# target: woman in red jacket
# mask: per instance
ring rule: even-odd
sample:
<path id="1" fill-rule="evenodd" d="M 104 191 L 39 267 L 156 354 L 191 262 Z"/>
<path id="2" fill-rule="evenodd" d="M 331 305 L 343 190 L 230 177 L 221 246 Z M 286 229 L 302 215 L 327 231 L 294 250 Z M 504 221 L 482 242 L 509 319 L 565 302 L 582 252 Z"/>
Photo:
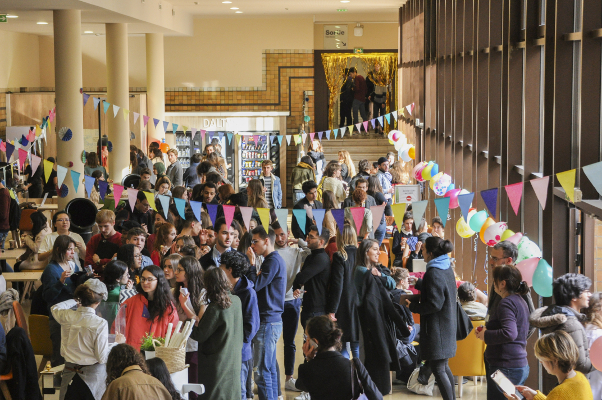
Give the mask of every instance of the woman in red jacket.
<path id="1" fill-rule="evenodd" d="M 178 314 L 168 281 L 166 279 L 163 270 L 159 267 L 153 265 L 145 268 L 141 276 L 140 282 L 136 287 L 138 294 L 124 302 L 126 306 L 126 343 L 139 350 L 142 342 L 142 338 L 148 333 L 156 337 L 165 337 L 167 330 L 168 324 L 172 323 L 174 327 L 179 321 Z"/>

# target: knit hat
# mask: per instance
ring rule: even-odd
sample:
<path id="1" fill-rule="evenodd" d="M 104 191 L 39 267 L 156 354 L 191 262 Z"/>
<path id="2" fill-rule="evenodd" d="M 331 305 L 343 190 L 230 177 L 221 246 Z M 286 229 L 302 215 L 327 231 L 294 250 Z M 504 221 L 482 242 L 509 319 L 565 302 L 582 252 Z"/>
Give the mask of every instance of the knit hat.
<path id="1" fill-rule="evenodd" d="M 89 289 L 98 294 L 101 295 L 103 300 L 106 301 L 108 297 L 108 292 L 105 284 L 98 279 L 94 278 L 92 278 L 87 280 L 84 283 Z"/>
<path id="2" fill-rule="evenodd" d="M 385 157 L 380 157 L 378 160 L 378 165 L 380 165 L 385 162 L 388 162 L 388 159 Z"/>

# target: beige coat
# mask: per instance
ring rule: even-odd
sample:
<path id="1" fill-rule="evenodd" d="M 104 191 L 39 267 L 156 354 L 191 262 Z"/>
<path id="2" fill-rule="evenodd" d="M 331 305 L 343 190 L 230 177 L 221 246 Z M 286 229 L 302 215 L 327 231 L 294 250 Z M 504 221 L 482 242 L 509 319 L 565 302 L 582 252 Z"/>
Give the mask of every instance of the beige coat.
<path id="1" fill-rule="evenodd" d="M 172 400 L 171 396 L 167 390 L 159 380 L 151 376 L 144 373 L 138 365 L 134 365 L 124 369 L 122 375 L 111 383 L 104 394 L 101 400 Z"/>
<path id="2" fill-rule="evenodd" d="M 323 223 L 323 228 L 327 228 L 329 230 L 330 234 L 330 238 L 335 237 L 337 232 L 337 225 L 335 220 L 330 210 L 329 210 L 325 212 Z"/>
<path id="3" fill-rule="evenodd" d="M 27 248 L 26 253 L 22 257 L 23 260 L 20 266 L 20 270 L 31 270 L 44 269 L 47 263 L 46 261 L 39 261 L 38 256 L 40 247 L 46 235 L 53 233 L 47 223 L 45 228 L 37 234 L 35 238 L 33 238 L 29 235 L 25 236 L 24 243 Z"/>
<path id="4" fill-rule="evenodd" d="M 342 181 L 336 178 L 326 177 L 323 182 L 322 187 L 322 191 L 330 190 L 334 193 L 336 201 L 340 205 L 345 200 L 346 196 Z"/>

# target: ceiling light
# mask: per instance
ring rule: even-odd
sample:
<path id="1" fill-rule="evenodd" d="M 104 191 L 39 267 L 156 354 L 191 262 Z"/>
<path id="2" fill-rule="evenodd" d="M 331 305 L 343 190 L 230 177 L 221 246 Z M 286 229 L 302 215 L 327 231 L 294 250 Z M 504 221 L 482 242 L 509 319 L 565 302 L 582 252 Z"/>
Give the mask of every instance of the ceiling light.
<path id="1" fill-rule="evenodd" d="M 95 32 L 91 31 L 84 31 L 85 34 L 92 34 Z"/>
<path id="2" fill-rule="evenodd" d="M 357 25 L 354 29 L 354 36 L 362 36 L 363 34 L 363 26 L 359 23 L 357 23 Z"/>
<path id="3" fill-rule="evenodd" d="M 342 0 L 339 2 L 344 3 L 348 3 L 351 1 L 349 0 Z"/>
<path id="4" fill-rule="evenodd" d="M 244 13 L 241 11 L 237 11 L 234 13 Z"/>
<path id="5" fill-rule="evenodd" d="M 18 18 L 18 16 L 16 15 L 8 15 L 10 14 L 6 15 L 6 18 Z"/>
<path id="6" fill-rule="evenodd" d="M 233 10 L 237 10 L 240 8 L 236 7 L 232 7 L 229 9 Z"/>
<path id="7" fill-rule="evenodd" d="M 41 21 L 36 23 L 39 25 L 47 25 L 48 23 L 49 22 L 45 22 Z"/>
<path id="8" fill-rule="evenodd" d="M 230 4 L 233 2 L 229 1 L 222 1 L 223 4 Z"/>

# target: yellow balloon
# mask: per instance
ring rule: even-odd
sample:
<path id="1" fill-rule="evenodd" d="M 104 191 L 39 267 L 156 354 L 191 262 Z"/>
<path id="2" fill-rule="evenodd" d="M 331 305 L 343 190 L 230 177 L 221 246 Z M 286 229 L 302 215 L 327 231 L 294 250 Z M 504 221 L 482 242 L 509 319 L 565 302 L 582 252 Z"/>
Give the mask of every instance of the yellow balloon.
<path id="1" fill-rule="evenodd" d="M 501 240 L 499 241 L 504 241 L 506 240 L 515 234 L 516 233 L 508 229 L 506 230 L 505 230 L 501 236 Z"/>
<path id="2" fill-rule="evenodd" d="M 433 189 L 434 191 L 434 184 L 442 177 L 443 173 L 444 172 L 440 172 L 431 178 L 431 179 L 429 184 L 432 191 Z"/>
<path id="3" fill-rule="evenodd" d="M 427 181 L 431 179 L 431 171 L 434 164 L 432 161 L 428 163 L 428 164 L 422 171 L 422 178 Z"/>
<path id="4" fill-rule="evenodd" d="M 413 146 L 409 149 L 408 154 L 411 159 L 415 159 L 415 147 Z"/>
<path id="5" fill-rule="evenodd" d="M 496 222 L 492 217 L 488 217 L 484 224 L 482 226 L 479 234 L 481 241 L 485 244 L 487 244 L 484 237 L 485 232 L 489 226 L 490 226 L 496 223 Z"/>
<path id="6" fill-rule="evenodd" d="M 457 222 L 456 226 L 456 230 L 459 235 L 463 238 L 468 238 L 475 234 L 475 233 L 464 220 L 464 218 L 460 217 Z"/>

